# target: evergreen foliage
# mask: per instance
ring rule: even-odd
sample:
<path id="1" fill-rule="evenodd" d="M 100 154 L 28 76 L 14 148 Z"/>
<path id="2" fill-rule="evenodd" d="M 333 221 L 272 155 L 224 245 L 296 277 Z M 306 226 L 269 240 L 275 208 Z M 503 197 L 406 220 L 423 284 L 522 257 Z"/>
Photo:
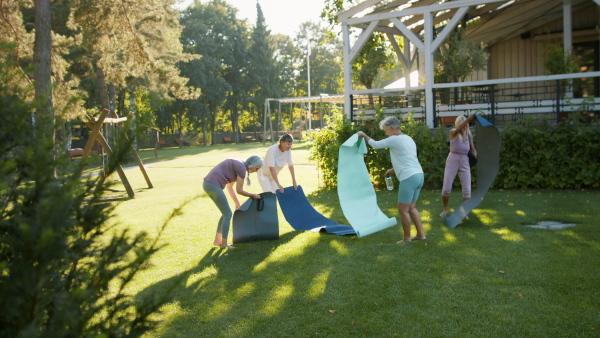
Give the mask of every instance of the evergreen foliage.
<path id="1" fill-rule="evenodd" d="M 150 238 L 145 233 L 131 234 L 126 230 L 118 230 L 109 222 L 114 205 L 103 200 L 105 186 L 96 186 L 96 179 L 83 179 L 77 175 L 67 175 L 68 160 L 57 152 L 51 138 L 44 137 L 40 127 L 50 125 L 36 120 L 36 127 L 31 125 L 31 113 L 35 107 L 23 102 L 14 88 L 8 89 L 0 82 L 0 302 L 2 306 L 0 313 L 0 337 L 56 337 L 109 336 L 138 336 L 152 328 L 156 323 L 149 318 L 167 300 L 165 296 L 156 297 L 152 295 L 138 300 L 127 293 L 127 287 L 137 273 L 148 267 L 150 257 L 159 249 L 158 238 Z M 121 142 L 124 146 L 115 148 L 108 171 L 113 172 L 117 159 L 122 159 L 132 145 Z M 1 76 L 10 76 L 1 64 Z"/>

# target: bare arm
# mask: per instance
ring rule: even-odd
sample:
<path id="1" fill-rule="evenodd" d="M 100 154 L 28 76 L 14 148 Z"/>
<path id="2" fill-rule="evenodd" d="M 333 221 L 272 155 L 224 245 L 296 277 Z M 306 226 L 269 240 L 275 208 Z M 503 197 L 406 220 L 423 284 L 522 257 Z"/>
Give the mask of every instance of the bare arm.
<path id="1" fill-rule="evenodd" d="M 236 209 L 239 208 L 240 204 L 236 194 L 235 193 L 233 188 L 233 184 L 236 182 L 231 182 L 227 184 L 226 187 L 231 198 L 234 202 L 236 206 Z"/>
<path id="2" fill-rule="evenodd" d="M 236 186 L 236 190 L 237 194 L 253 198 L 254 199 L 261 199 L 260 195 L 247 192 L 244 190 L 243 189 L 244 183 L 244 179 L 239 176 L 237 177 Z"/>
<path id="3" fill-rule="evenodd" d="M 273 179 L 277 185 L 279 189 L 280 193 L 284 193 L 284 190 L 280 183 L 279 184 L 277 173 L 274 167 L 269 167 L 270 172 Z"/>
<path id="4" fill-rule="evenodd" d="M 298 185 L 297 185 L 295 177 L 295 173 L 293 165 L 288 165 L 289 170 L 292 178 L 292 182 L 295 190 L 297 190 Z"/>
<path id="5" fill-rule="evenodd" d="M 460 124 L 450 131 L 450 139 L 453 140 L 457 135 L 460 132 L 466 127 L 468 126 L 469 122 L 473 120 L 475 117 L 475 115 L 473 114 L 468 117 Z"/>

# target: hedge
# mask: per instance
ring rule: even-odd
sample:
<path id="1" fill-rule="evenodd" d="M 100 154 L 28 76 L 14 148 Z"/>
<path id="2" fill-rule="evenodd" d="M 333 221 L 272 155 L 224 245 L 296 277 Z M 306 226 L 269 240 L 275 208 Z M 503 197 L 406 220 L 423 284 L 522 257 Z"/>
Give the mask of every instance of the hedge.
<path id="1" fill-rule="evenodd" d="M 547 188 L 551 189 L 596 188 L 600 187 L 600 125 L 595 121 L 585 121 L 577 114 L 571 114 L 571 118 L 553 126 L 548 120 L 528 118 L 509 125 L 501 132 L 502 140 L 500 166 L 500 170 L 493 187 L 498 188 Z M 380 109 L 376 109 L 373 120 L 351 122 L 341 112 L 333 113 L 328 122 L 328 128 L 309 132 L 308 136 L 311 143 L 311 154 L 310 159 L 316 161 L 318 169 L 322 174 L 324 185 L 329 188 L 337 188 L 337 173 L 339 146 L 356 132 L 363 131 L 378 141 L 386 137 L 384 132 L 379 129 L 379 123 L 384 117 Z M 425 188 L 440 189 L 442 185 L 445 161 L 449 151 L 448 134 L 445 128 L 429 129 L 425 124 L 414 119 L 410 114 L 401 117 L 402 131 L 412 137 L 417 145 L 419 159 L 425 174 Z M 392 166 L 388 149 L 375 150 L 369 146 L 365 159 L 372 181 L 376 187 L 384 187 L 384 172 Z M 476 170 L 473 170 L 473 181 L 476 182 Z"/>

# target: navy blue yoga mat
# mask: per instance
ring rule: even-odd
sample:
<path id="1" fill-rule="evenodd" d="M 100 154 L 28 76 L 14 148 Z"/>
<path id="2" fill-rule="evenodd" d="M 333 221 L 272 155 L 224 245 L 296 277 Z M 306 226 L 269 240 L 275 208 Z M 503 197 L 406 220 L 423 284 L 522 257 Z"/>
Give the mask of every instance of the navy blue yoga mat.
<path id="1" fill-rule="evenodd" d="M 356 234 L 355 230 L 350 226 L 340 224 L 327 218 L 315 210 L 307 199 L 300 185 L 296 191 L 293 187 L 284 188 L 284 192 L 282 195 L 277 189 L 276 193 L 279 204 L 286 220 L 295 230 L 302 230 L 317 231 L 324 230 L 331 234 L 341 235 Z"/>

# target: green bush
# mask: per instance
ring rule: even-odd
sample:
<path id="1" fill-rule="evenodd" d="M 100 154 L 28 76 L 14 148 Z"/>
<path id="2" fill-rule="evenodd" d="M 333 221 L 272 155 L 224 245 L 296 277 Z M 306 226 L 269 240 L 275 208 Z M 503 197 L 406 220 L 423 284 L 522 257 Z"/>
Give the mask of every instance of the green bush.
<path id="1" fill-rule="evenodd" d="M 547 188 L 554 189 L 577 188 L 596 188 L 600 186 L 600 124 L 584 120 L 579 115 L 573 113 L 571 118 L 554 126 L 546 120 L 537 120 L 532 117 L 506 127 L 501 134 L 502 142 L 499 173 L 494 184 L 494 188 Z M 350 122 L 341 112 L 333 115 L 328 124 L 330 128 L 308 133 L 311 144 L 311 160 L 316 161 L 326 187 L 333 188 L 337 187 L 337 171 L 339 148 L 341 144 L 356 132 L 363 131 L 378 141 L 386 137 L 384 132 L 379 129 L 379 123 L 383 118 L 382 109 L 378 106 L 373 120 Z M 425 175 L 425 187 L 439 189 L 442 187 L 445 162 L 449 151 L 448 136 L 444 127 L 433 130 L 428 128 L 424 123 L 416 121 L 409 114 L 401 118 L 402 131 L 413 138 L 417 146 L 419 160 Z M 392 166 L 388 149 L 376 150 L 368 146 L 368 153 L 364 156 L 373 184 L 381 188 L 384 184 L 384 172 Z M 476 170 L 472 170 L 473 181 L 476 182 Z M 454 185 L 459 184 L 457 178 Z"/>
<path id="2" fill-rule="evenodd" d="M 343 142 L 356 132 L 362 131 L 378 141 L 386 137 L 385 133 L 379 127 L 379 122 L 384 118 L 382 109 L 379 105 L 375 111 L 374 120 L 364 120 L 352 123 L 340 112 L 333 115 L 327 124 L 330 128 L 311 132 L 307 135 L 311 141 L 311 155 L 310 159 L 316 161 L 318 169 L 322 172 L 323 181 L 326 187 L 333 188 L 337 187 L 337 175 L 339 148 Z M 412 137 L 417 145 L 418 157 L 426 176 L 426 186 L 431 187 L 438 187 L 442 185 L 445 161 L 448 152 L 447 137 L 444 129 L 436 130 L 431 130 L 424 124 L 412 118 L 411 113 L 403 117 L 396 116 L 401 119 L 403 133 Z M 368 151 L 364 159 L 373 182 L 378 187 L 385 186 L 384 177 L 385 171 L 392 166 L 389 151 L 385 149 L 376 150 L 368 146 Z M 399 184 L 394 176 L 395 184 Z"/>
<path id="3" fill-rule="evenodd" d="M 34 107 L 24 104 L 13 88 L 9 89 L 0 84 L 0 305 L 0 336 L 7 337 L 27 336 L 32 337 L 139 336 L 156 324 L 148 318 L 167 300 L 163 297 L 149 297 L 138 300 L 125 292 L 133 277 L 147 266 L 150 256 L 159 249 L 156 238 L 150 238 L 144 233 L 132 235 L 125 230 L 118 230 L 109 223 L 114 204 L 102 200 L 107 186 L 97 186 L 97 179 L 83 180 L 78 174 L 67 174 L 70 163 L 54 144 L 40 126 L 53 126 L 52 122 L 38 117 L 33 127 L 31 118 Z M 110 173 L 115 167 L 116 159 L 123 158 L 130 144 L 115 150 L 108 169 Z"/>
<path id="4" fill-rule="evenodd" d="M 518 123 L 507 126 L 502 133 L 501 166 L 494 186 L 501 188 L 548 188 L 553 189 L 576 188 L 596 188 L 600 186 L 600 125 L 596 123 L 583 122 L 579 114 L 571 114 L 571 118 L 556 125 L 551 125 L 548 120 L 537 120 L 533 117 L 522 120 Z"/>

